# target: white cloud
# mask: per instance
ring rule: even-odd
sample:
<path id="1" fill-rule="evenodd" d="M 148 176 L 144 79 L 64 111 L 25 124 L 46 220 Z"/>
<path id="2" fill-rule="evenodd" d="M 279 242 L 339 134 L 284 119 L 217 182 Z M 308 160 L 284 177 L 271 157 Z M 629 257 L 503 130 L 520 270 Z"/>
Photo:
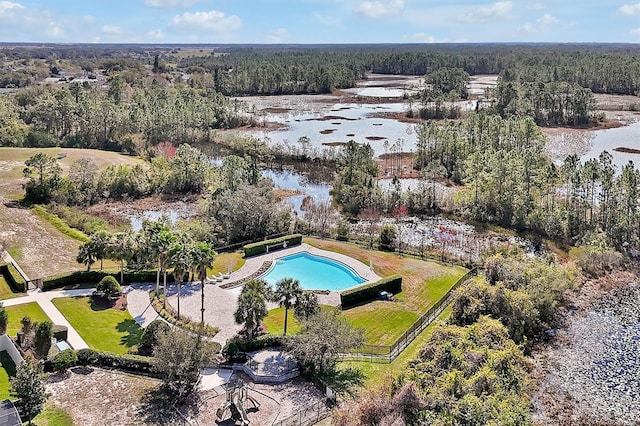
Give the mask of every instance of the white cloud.
<path id="1" fill-rule="evenodd" d="M 147 35 L 148 39 L 155 40 L 162 40 L 166 37 L 165 36 L 161 30 L 152 30 L 147 33 Z"/>
<path id="2" fill-rule="evenodd" d="M 413 42 L 420 43 L 446 43 L 450 40 L 446 39 L 438 39 L 432 35 L 427 34 L 423 32 L 419 32 L 412 35 L 411 34 L 411 39 Z"/>
<path id="3" fill-rule="evenodd" d="M 222 12 L 214 10 L 206 12 L 186 12 L 180 15 L 175 15 L 169 25 L 176 28 L 208 30 L 219 32 L 225 32 L 237 30 L 242 27 L 242 20 L 236 15 L 227 16 Z"/>
<path id="4" fill-rule="evenodd" d="M 640 15 L 640 3 L 635 3 L 637 4 L 626 4 L 622 6 L 619 8 L 619 12 L 625 15 L 630 16 Z"/>
<path id="5" fill-rule="evenodd" d="M 90 15 L 86 15 L 82 17 L 82 21 L 85 23 L 93 23 L 97 20 L 96 19 L 94 16 Z"/>
<path id="6" fill-rule="evenodd" d="M 377 0 L 373 1 L 368 0 L 361 3 L 355 10 L 356 13 L 371 19 L 381 18 L 382 17 L 395 15 L 401 12 L 404 7 L 404 0 L 393 0 L 385 2 Z"/>
<path id="7" fill-rule="evenodd" d="M 560 21 L 552 15 L 547 13 L 542 16 L 535 21 L 535 23 L 525 23 L 521 30 L 522 31 L 530 33 L 537 33 L 544 32 L 551 25 L 555 24 Z"/>
<path id="8" fill-rule="evenodd" d="M 330 27 L 337 27 L 341 25 L 342 21 L 341 17 L 338 15 L 330 16 L 326 16 L 321 14 L 316 13 L 314 16 L 318 22 L 325 26 Z"/>
<path id="9" fill-rule="evenodd" d="M 145 0 L 144 5 L 148 7 L 166 9 L 172 9 L 187 8 L 191 7 L 197 3 L 202 0 Z"/>
<path id="10" fill-rule="evenodd" d="M 101 29 L 101 31 L 105 34 L 115 35 L 119 35 L 123 33 L 123 31 L 121 27 L 112 25 L 104 25 Z"/>
<path id="11" fill-rule="evenodd" d="M 546 9 L 546 7 L 543 3 L 539 3 L 539 2 L 527 6 L 527 9 L 536 11 L 540 11 Z"/>
<path id="12" fill-rule="evenodd" d="M 22 9 L 25 7 L 21 4 L 2 0 L 4 1 L 0 1 L 0 15 L 2 15 L 6 12 L 15 9 Z"/>
<path id="13" fill-rule="evenodd" d="M 471 11 L 464 14 L 460 19 L 464 22 L 480 22 L 498 19 L 512 18 L 513 2 L 511 1 L 500 1 L 495 3 L 479 7 Z"/>
<path id="14" fill-rule="evenodd" d="M 281 43 L 288 37 L 288 33 L 286 29 L 284 28 L 279 28 L 274 31 L 266 36 L 266 38 L 267 42 L 272 43 Z"/>
<path id="15" fill-rule="evenodd" d="M 64 32 L 61 27 L 57 25 L 54 23 L 50 23 L 49 27 L 47 29 L 46 33 L 51 37 L 55 38 L 59 38 L 64 35 Z"/>

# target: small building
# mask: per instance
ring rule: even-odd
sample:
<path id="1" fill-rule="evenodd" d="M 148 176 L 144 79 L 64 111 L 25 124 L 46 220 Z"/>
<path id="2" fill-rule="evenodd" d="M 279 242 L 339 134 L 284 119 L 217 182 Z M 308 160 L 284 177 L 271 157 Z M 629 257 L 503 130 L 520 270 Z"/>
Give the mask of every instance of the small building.
<path id="1" fill-rule="evenodd" d="M 10 400 L 6 399 L 7 400 L 0 401 L 0 426 L 22 426 L 22 421 L 17 409 L 14 404 Z"/>

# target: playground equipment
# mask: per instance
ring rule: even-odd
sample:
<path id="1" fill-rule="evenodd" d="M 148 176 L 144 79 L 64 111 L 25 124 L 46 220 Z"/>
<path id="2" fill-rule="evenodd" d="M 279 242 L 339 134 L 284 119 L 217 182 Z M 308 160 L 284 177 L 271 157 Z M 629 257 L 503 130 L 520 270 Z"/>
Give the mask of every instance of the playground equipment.
<path id="1" fill-rule="evenodd" d="M 234 418 L 238 417 L 240 419 L 236 419 L 236 425 L 240 425 L 245 426 L 250 424 L 244 405 L 246 401 L 250 401 L 255 409 L 258 410 L 260 405 L 253 397 L 249 396 L 248 392 L 250 388 L 243 382 L 240 379 L 239 381 L 229 382 L 226 389 L 226 396 L 224 404 L 216 411 L 216 415 L 219 421 L 229 417 Z M 227 416 L 227 410 L 229 413 Z"/>

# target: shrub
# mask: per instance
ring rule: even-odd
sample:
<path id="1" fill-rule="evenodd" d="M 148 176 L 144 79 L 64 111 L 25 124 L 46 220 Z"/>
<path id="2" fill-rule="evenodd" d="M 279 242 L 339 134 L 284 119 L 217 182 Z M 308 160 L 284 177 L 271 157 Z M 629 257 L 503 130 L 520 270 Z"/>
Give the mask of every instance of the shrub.
<path id="1" fill-rule="evenodd" d="M 153 374 L 153 368 L 152 358 L 143 356 L 129 355 L 120 355 L 107 352 L 103 352 L 90 349 L 82 349 L 77 351 L 78 364 L 119 369 L 120 370 L 149 374 Z"/>
<path id="2" fill-rule="evenodd" d="M 99 357 L 98 352 L 92 349 L 84 348 L 86 349 L 81 349 L 77 351 L 78 364 L 83 365 L 92 365 L 96 364 Z"/>
<path id="3" fill-rule="evenodd" d="M 81 284 L 92 283 L 98 282 L 106 276 L 111 276 L 115 278 L 119 278 L 119 272 L 115 271 L 110 272 L 102 271 L 78 271 L 70 273 L 48 277 L 43 280 L 43 291 Z M 137 271 L 125 272 L 124 277 L 125 282 L 133 283 L 134 282 L 156 282 L 156 271 L 150 270 L 143 270 Z M 174 280 L 172 274 L 167 275 L 168 281 Z"/>
<path id="4" fill-rule="evenodd" d="M 180 319 L 177 318 L 177 312 L 171 305 L 167 304 L 166 307 L 163 307 L 163 296 L 156 297 L 154 290 L 150 294 L 152 306 L 160 316 L 168 322 L 181 328 L 202 335 L 213 337 L 219 332 L 219 328 L 208 324 L 203 327 L 201 323 L 193 321 L 189 318 L 182 315 Z"/>
<path id="5" fill-rule="evenodd" d="M 25 282 L 23 278 L 17 270 L 12 264 L 6 264 L 2 263 L 4 264 L 0 264 L 0 274 L 2 274 L 7 282 L 14 292 L 25 292 Z"/>
<path id="6" fill-rule="evenodd" d="M 109 275 L 101 279 L 96 288 L 96 292 L 102 293 L 106 296 L 110 296 L 117 295 L 121 293 L 121 286 L 114 277 Z"/>
<path id="7" fill-rule="evenodd" d="M 396 238 L 396 228 L 392 225 L 385 225 L 382 229 L 380 233 L 379 242 L 379 249 L 383 251 L 394 251 L 394 242 Z"/>
<path id="8" fill-rule="evenodd" d="M 171 328 L 164 320 L 156 319 L 149 324 L 144 331 L 141 341 L 140 346 L 147 348 L 151 351 L 155 345 L 157 341 L 157 334 L 163 332 L 167 332 Z"/>
<path id="9" fill-rule="evenodd" d="M 367 302 L 375 299 L 379 291 L 387 291 L 395 294 L 401 292 L 402 277 L 399 275 L 391 275 L 373 283 L 360 285 L 360 286 L 341 292 L 340 296 L 342 308 L 344 309 L 363 302 Z"/>
<path id="10" fill-rule="evenodd" d="M 254 255 L 262 254 L 267 252 L 267 246 L 283 244 L 286 242 L 287 246 L 292 246 L 301 244 L 302 240 L 302 234 L 294 234 L 292 235 L 288 235 L 278 238 L 272 239 L 250 244 L 244 246 L 245 257 L 256 256 Z"/>
<path id="11" fill-rule="evenodd" d="M 0 307 L 0 335 L 6 333 L 8 321 L 8 314 L 6 310 L 6 309 L 1 306 Z"/>
<path id="12" fill-rule="evenodd" d="M 236 338 L 228 340 L 223 350 L 223 353 L 230 353 L 231 346 L 235 346 L 237 350 L 236 354 L 240 352 L 253 352 L 262 349 L 272 347 L 278 347 L 283 345 L 284 341 L 282 336 L 270 335 L 266 335 L 251 339 L 240 339 Z"/>
<path id="13" fill-rule="evenodd" d="M 52 329 L 52 323 L 49 321 L 42 321 L 44 322 L 38 323 L 37 328 L 35 333 L 34 342 L 36 352 L 39 356 L 43 358 L 47 357 L 49 351 L 51 347 Z"/>
<path id="14" fill-rule="evenodd" d="M 78 357 L 75 351 L 70 349 L 67 349 L 55 355 L 55 356 L 51 362 L 51 368 L 55 371 L 64 371 L 73 366 L 78 362 Z"/>
<path id="15" fill-rule="evenodd" d="M 336 232 L 336 239 L 339 241 L 348 241 L 349 239 L 349 224 L 348 222 L 344 220 L 340 220 L 337 225 L 335 230 Z"/>

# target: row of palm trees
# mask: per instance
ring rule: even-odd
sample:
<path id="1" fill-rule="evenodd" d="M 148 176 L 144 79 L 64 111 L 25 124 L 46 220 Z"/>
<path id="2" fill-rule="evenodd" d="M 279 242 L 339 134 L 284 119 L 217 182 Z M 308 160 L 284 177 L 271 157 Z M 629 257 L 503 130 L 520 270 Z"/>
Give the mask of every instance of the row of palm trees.
<path id="1" fill-rule="evenodd" d="M 242 289 L 238 299 L 238 307 L 234 315 L 236 323 L 243 324 L 251 337 L 255 337 L 262 321 L 267 314 L 267 301 L 277 302 L 279 306 L 285 308 L 284 317 L 284 328 L 283 335 L 287 334 L 288 312 L 293 306 L 296 316 L 300 319 L 305 319 L 317 313 L 319 309 L 317 295 L 311 292 L 303 292 L 298 280 L 290 278 L 282 278 L 272 288 L 264 280 L 256 279 L 247 282 Z"/>
<path id="2" fill-rule="evenodd" d="M 195 241 L 187 234 L 180 232 L 173 231 L 166 217 L 156 221 L 144 221 L 142 228 L 139 232 L 126 231 L 111 234 L 105 231 L 99 231 L 93 234 L 87 242 L 81 246 L 77 257 L 77 261 L 86 265 L 88 271 L 95 262 L 100 261 L 100 270 L 103 270 L 103 259 L 110 259 L 120 262 L 120 282 L 124 285 L 124 270 L 125 264 L 134 264 L 140 266 L 156 265 L 156 295 L 162 294 L 166 295 L 167 275 L 171 269 L 178 289 L 177 315 L 180 320 L 180 297 L 182 283 L 192 274 L 194 279 L 200 280 L 204 284 L 207 277 L 207 269 L 211 268 L 217 254 L 209 242 Z M 202 285 L 202 294 L 201 321 L 204 325 L 204 285 Z M 162 274 L 162 287 L 160 287 L 160 278 Z M 166 296 L 163 305 L 166 309 Z"/>

